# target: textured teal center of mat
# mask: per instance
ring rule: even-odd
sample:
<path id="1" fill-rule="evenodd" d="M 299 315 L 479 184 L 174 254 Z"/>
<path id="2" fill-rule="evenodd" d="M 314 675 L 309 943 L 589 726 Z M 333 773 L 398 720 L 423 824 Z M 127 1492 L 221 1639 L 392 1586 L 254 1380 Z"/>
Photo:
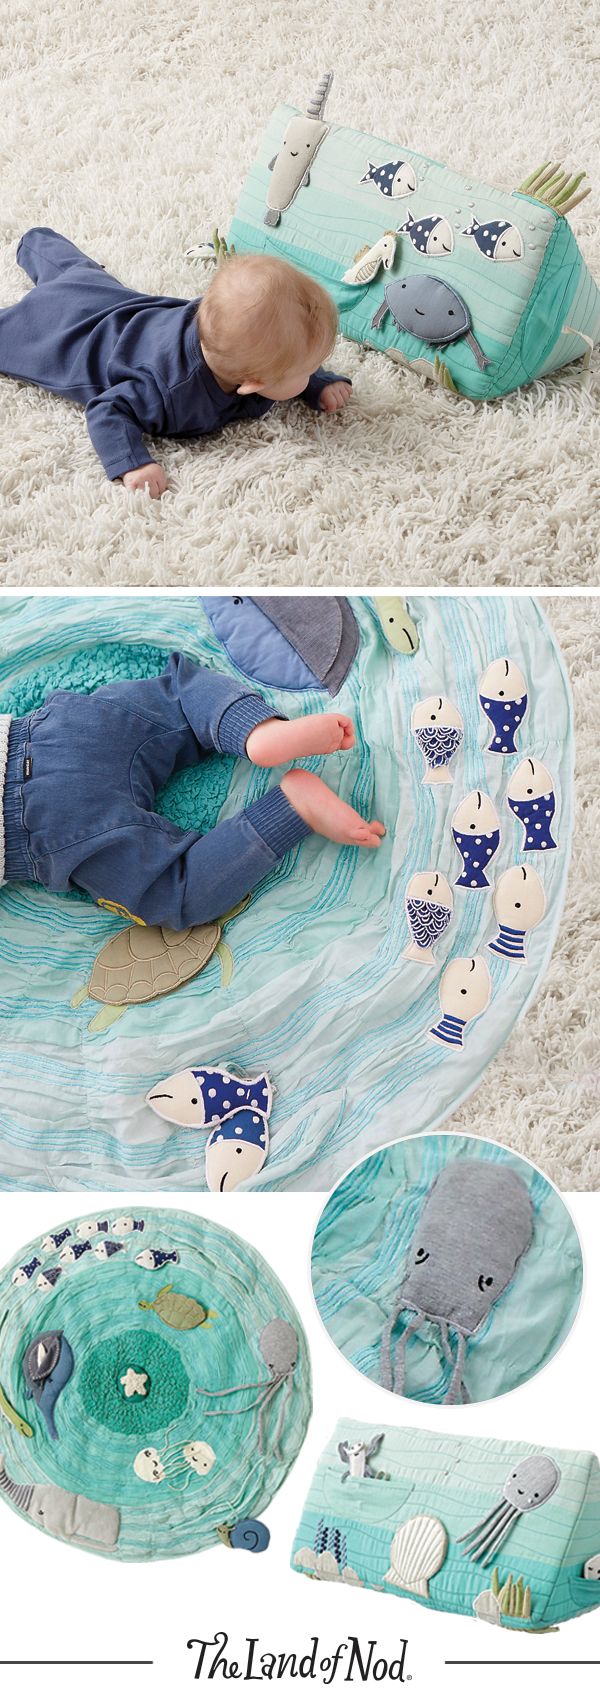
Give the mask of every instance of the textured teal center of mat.
<path id="1" fill-rule="evenodd" d="M 189 1391 L 189 1380 L 179 1354 L 173 1347 L 144 1330 L 127 1330 L 101 1340 L 85 1360 L 80 1382 L 80 1397 L 89 1416 L 113 1431 L 128 1434 L 148 1434 L 174 1421 L 185 1409 Z M 121 1381 L 129 1369 L 147 1374 L 146 1394 L 126 1397 Z"/>
<path id="2" fill-rule="evenodd" d="M 40 708 L 51 692 L 60 689 L 86 694 L 117 680 L 157 677 L 168 665 L 169 651 L 145 644 L 135 645 L 116 643 L 102 645 L 61 658 L 23 678 L 0 698 L 0 712 L 22 717 Z M 216 824 L 229 791 L 235 758 L 227 755 L 209 754 L 196 766 L 175 774 L 157 795 L 155 806 L 157 812 L 171 819 L 182 831 L 195 830 L 205 834 Z"/>

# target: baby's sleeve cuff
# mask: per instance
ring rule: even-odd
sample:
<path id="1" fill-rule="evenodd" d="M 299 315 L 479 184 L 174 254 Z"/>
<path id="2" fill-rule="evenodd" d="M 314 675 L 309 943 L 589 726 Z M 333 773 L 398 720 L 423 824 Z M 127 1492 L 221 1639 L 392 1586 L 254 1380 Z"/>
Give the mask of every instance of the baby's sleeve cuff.
<path id="1" fill-rule="evenodd" d="M 218 743 L 222 752 L 243 756 L 246 751 L 246 742 L 252 730 L 262 722 L 275 718 L 286 719 L 287 717 L 279 713 L 256 694 L 250 694 L 240 697 L 225 710 L 219 723 L 218 732 Z"/>

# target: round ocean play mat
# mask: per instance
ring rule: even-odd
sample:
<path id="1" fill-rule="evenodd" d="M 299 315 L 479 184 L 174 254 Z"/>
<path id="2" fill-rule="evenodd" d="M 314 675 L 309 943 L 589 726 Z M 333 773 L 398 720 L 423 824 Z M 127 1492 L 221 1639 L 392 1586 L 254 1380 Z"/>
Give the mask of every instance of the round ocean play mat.
<path id="1" fill-rule="evenodd" d="M 0 1185 L 35 1188 L 128 1187 L 329 1189 L 353 1161 L 395 1135 L 439 1125 L 475 1086 L 536 992 L 552 951 L 563 903 L 570 849 L 574 744 L 570 692 L 559 650 L 541 606 L 531 597 L 304 597 L 187 597 L 7 600 L 0 611 L 0 714 L 28 715 L 56 688 L 87 692 L 110 680 L 160 674 L 172 649 L 231 676 L 288 716 L 339 708 L 355 720 L 356 747 L 307 763 L 360 812 L 383 819 L 387 835 L 377 852 L 334 844 L 314 834 L 302 840 L 240 906 L 186 937 L 137 925 L 116 903 L 100 908 L 78 890 L 53 896 L 30 883 L 0 889 Z M 259 797 L 281 776 L 228 756 L 211 755 L 170 779 L 156 806 L 180 826 L 204 831 Z M 503 1106 L 490 1103 L 490 1134 Z M 242 1122 L 225 1122 L 241 1104 Z"/>
<path id="2" fill-rule="evenodd" d="M 264 1551 L 270 1535 L 260 1516 L 284 1480 L 302 1445 L 311 1411 L 311 1379 L 308 1349 L 300 1320 L 284 1288 L 255 1248 L 214 1223 L 181 1211 L 134 1208 L 94 1219 L 71 1221 L 25 1246 L 0 1273 L 0 1500 L 46 1532 L 88 1550 L 117 1559 L 137 1561 L 181 1556 L 222 1542 L 250 1553 Z"/>
<path id="3" fill-rule="evenodd" d="M 329 1197 L 316 1228 L 312 1251 L 312 1287 L 319 1314 L 333 1343 L 364 1376 L 393 1392 L 426 1403 L 453 1405 L 492 1399 L 519 1386 L 543 1369 L 569 1333 L 579 1305 L 582 1286 L 582 1254 L 577 1232 L 560 1194 L 532 1164 L 503 1146 L 465 1135 L 438 1133 L 406 1139 L 370 1155 L 347 1174 Z"/>

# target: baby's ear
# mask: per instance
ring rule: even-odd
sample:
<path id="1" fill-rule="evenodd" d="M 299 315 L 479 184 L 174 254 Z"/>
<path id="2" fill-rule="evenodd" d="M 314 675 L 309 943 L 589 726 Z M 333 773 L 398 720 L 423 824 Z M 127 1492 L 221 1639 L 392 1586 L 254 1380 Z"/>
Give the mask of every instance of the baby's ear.
<path id="1" fill-rule="evenodd" d="M 255 383 L 249 381 L 237 387 L 237 393 L 240 395 L 249 395 L 257 393 L 257 387 Z"/>

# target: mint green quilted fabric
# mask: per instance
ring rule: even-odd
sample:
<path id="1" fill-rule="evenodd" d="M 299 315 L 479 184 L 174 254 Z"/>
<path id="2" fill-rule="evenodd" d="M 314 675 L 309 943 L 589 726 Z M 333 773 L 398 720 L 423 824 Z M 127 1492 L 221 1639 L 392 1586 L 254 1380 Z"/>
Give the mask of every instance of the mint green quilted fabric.
<path id="1" fill-rule="evenodd" d="M 371 325 L 389 279 L 436 277 L 453 288 L 470 311 L 473 332 L 489 364 L 481 371 L 464 336 L 439 352 L 457 391 L 478 400 L 503 395 L 586 354 L 589 342 L 600 338 L 600 293 L 587 268 L 567 219 L 528 195 L 500 190 L 469 178 L 402 145 L 332 122 L 312 164 L 309 187 L 302 187 L 275 229 L 264 225 L 270 161 L 278 154 L 287 125 L 298 109 L 283 104 L 273 112 L 241 192 L 227 240 L 239 251 L 278 255 L 311 275 L 331 293 L 338 308 L 342 335 L 387 353 L 397 352 L 418 369 L 432 369 L 438 349 L 409 332 L 398 329 L 389 313 L 378 330 Z M 408 211 L 415 222 L 443 216 L 451 230 L 453 251 L 420 252 L 406 232 L 398 236 L 394 268 L 357 287 L 342 281 L 360 249 L 378 242 L 384 232 L 405 223 Z M 482 231 L 501 220 L 517 228 L 523 252 L 510 262 L 490 259 L 466 232 L 475 217 Z M 371 164 L 402 161 L 413 168 L 417 190 L 394 200 L 363 179 Z"/>
<path id="2" fill-rule="evenodd" d="M 600 1548 L 600 1467 L 594 1453 L 512 1441 L 387 1426 L 371 1462 L 373 1477 L 351 1476 L 337 1449 L 368 1442 L 377 1426 L 353 1419 L 341 1419 L 320 1457 L 307 1496 L 292 1550 L 292 1567 L 310 1576 L 378 1589 L 404 1603 L 411 1598 L 429 1609 L 479 1617 L 511 1629 L 541 1630 L 600 1605 L 600 1582 L 582 1578 L 584 1562 Z M 559 1480 L 548 1501 L 515 1518 L 490 1565 L 470 1558 L 460 1537 L 487 1518 L 494 1507 L 505 1502 L 504 1488 L 515 1465 L 537 1455 L 552 1459 Z M 519 1583 L 520 1616 L 512 1607 L 507 1612 L 494 1588 L 507 1582 Z"/>
<path id="3" fill-rule="evenodd" d="M 301 1321 L 284 1287 L 258 1250 L 217 1224 L 181 1210 L 114 1205 L 94 1219 L 72 1219 L 17 1251 L 0 1273 L 0 1385 L 2 1404 L 0 1455 L 0 1518 L 11 1509 L 62 1540 L 120 1561 L 157 1560 L 198 1551 L 218 1543 L 221 1529 L 259 1518 L 289 1472 L 302 1445 L 311 1411 L 310 1359 Z M 283 1325 L 283 1373 L 264 1409 L 262 1434 L 260 1400 L 273 1378 L 263 1334 L 276 1320 Z M 43 1356 L 32 1398 L 28 1396 L 24 1359 L 40 1341 L 60 1345 L 58 1363 L 45 1378 Z"/>

